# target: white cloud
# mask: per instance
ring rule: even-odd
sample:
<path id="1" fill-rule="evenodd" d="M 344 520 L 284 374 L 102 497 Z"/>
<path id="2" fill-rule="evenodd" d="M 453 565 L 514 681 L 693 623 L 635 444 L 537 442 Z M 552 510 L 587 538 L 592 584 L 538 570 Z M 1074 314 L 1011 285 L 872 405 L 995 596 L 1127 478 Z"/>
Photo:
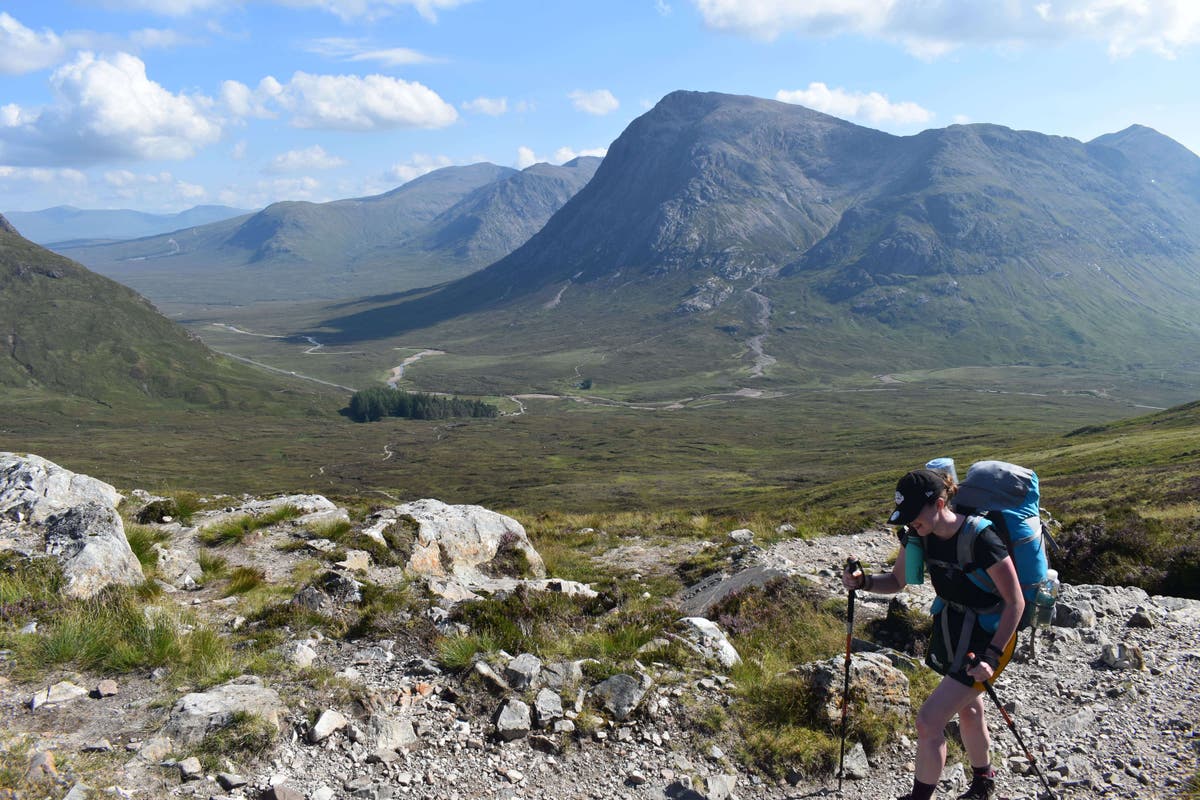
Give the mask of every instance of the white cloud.
<path id="1" fill-rule="evenodd" d="M 86 175 L 81 171 L 69 168 L 59 168 L 53 169 L 37 167 L 17 167 L 0 165 L 0 185 L 11 185 L 30 184 L 41 185 L 69 183 L 75 185 L 84 185 L 88 182 Z"/>
<path id="2" fill-rule="evenodd" d="M 662 16 L 669 16 L 672 12 L 672 7 L 664 0 L 656 0 L 655 5 L 656 11 Z"/>
<path id="3" fill-rule="evenodd" d="M 313 75 L 298 71 L 278 96 L 279 103 L 293 114 L 291 124 L 297 127 L 351 130 L 382 130 L 406 127 L 423 128 L 439 128 L 452 124 L 457 118 L 457 112 L 433 91 L 421 84 L 381 75 L 356 76 L 350 75 Z"/>
<path id="4" fill-rule="evenodd" d="M 812 82 L 807 89 L 795 90 L 781 90 L 777 92 L 776 99 L 783 102 L 803 105 L 819 111 L 843 118 L 865 119 L 873 123 L 893 123 L 903 125 L 928 122 L 934 115 L 916 103 L 908 102 L 893 103 L 883 94 L 876 92 L 848 92 L 841 88 L 830 89 L 825 83 Z"/>
<path id="5" fill-rule="evenodd" d="M 609 90 L 604 89 L 590 91 L 578 90 L 571 91 L 568 96 L 576 109 L 594 115 L 604 115 L 616 110 L 619 106 L 619 102 Z"/>
<path id="6" fill-rule="evenodd" d="M 100 4 L 107 9 L 119 11 L 142 11 L 157 14 L 161 16 L 180 17 L 199 12 L 237 7 L 244 4 L 244 0 L 101 0 Z"/>
<path id="7" fill-rule="evenodd" d="M 282 94 L 283 88 L 275 78 L 268 76 L 260 81 L 258 87 L 254 90 L 239 82 L 231 80 L 224 81 L 221 86 L 221 101 L 232 116 L 240 118 L 250 117 L 268 119 L 278 115 L 269 106 Z"/>
<path id="8" fill-rule="evenodd" d="M 234 144 L 230 151 L 231 158 L 238 160 L 243 160 L 246 156 L 248 148 L 248 144 L 246 140 L 241 140 Z"/>
<path id="9" fill-rule="evenodd" d="M 385 174 L 385 178 L 392 183 L 405 183 L 437 169 L 454 165 L 455 161 L 443 155 L 433 156 L 426 154 L 414 154 L 408 162 L 394 164 Z"/>
<path id="10" fill-rule="evenodd" d="M 377 62 L 391 67 L 427 63 L 436 63 L 438 59 L 408 48 L 399 47 L 382 49 L 369 47 L 363 40 L 343 37 L 329 37 L 311 41 L 307 47 L 308 51 L 327 58 L 350 62 Z"/>
<path id="11" fill-rule="evenodd" d="M 15 123 L 0 127 L 0 161 L 27 166 L 94 163 L 111 158 L 157 159 L 185 159 L 220 138 L 221 126 L 212 113 L 213 102 L 207 97 L 172 93 L 147 77 L 143 61 L 124 52 L 102 58 L 84 51 L 52 74 L 50 82 L 59 100 L 54 106 L 39 110 L 18 109 Z M 4 115 L 10 122 L 13 115 L 7 108 Z"/>
<path id="12" fill-rule="evenodd" d="M 518 169 L 524 169 L 537 163 L 540 161 L 532 149 L 525 146 L 519 146 L 518 151 L 516 165 Z"/>
<path id="13" fill-rule="evenodd" d="M 692 0 L 708 26 L 770 41 L 786 31 L 811 36 L 859 35 L 899 42 L 913 55 L 930 60 L 963 45 L 974 44 L 1008 45 L 1068 39 L 1080 39 L 1104 42 L 1113 57 L 1126 56 L 1143 49 L 1173 58 L 1180 49 L 1200 43 L 1200 5 L 1191 0 L 1017 0 L 965 4 L 959 0 Z"/>
<path id="14" fill-rule="evenodd" d="M 127 202 L 131 201 L 141 207 L 180 207 L 180 201 L 184 200 L 194 203 L 207 197 L 207 191 L 204 187 L 178 179 L 171 173 L 167 171 L 152 173 L 137 173 L 127 170 L 108 170 L 103 175 L 103 183 L 108 189 L 108 197 Z"/>
<path id="15" fill-rule="evenodd" d="M 473 0 L 274 0 L 281 5 L 296 7 L 316 7 L 334 14 L 344 21 L 359 19 L 379 19 L 390 15 L 398 9 L 410 7 L 429 22 L 437 22 L 437 11 L 452 9 L 470 2 Z"/>
<path id="16" fill-rule="evenodd" d="M 314 145 L 307 148 L 296 150 L 292 150 L 275 157 L 265 169 L 267 173 L 277 174 L 317 169 L 331 169 L 343 166 L 347 163 L 343 158 L 329 155 L 320 145 Z"/>
<path id="17" fill-rule="evenodd" d="M 564 146 L 557 149 L 552 157 L 539 157 L 533 149 L 526 146 L 519 146 L 516 163 L 517 169 L 523 169 L 538 163 L 562 164 L 575 158 L 583 156 L 594 156 L 603 158 L 606 154 L 606 148 L 591 148 L 579 150 Z"/>
<path id="18" fill-rule="evenodd" d="M 60 62 L 65 55 L 66 46 L 54 32 L 47 30 L 38 33 L 26 27 L 8 13 L 0 11 L 0 74 L 17 75 L 48 68 Z"/>
<path id="19" fill-rule="evenodd" d="M 173 30 L 147 28 L 131 32 L 129 36 L 130 41 L 138 47 L 145 49 L 167 49 L 190 43 L 190 39 Z"/>
<path id="20" fill-rule="evenodd" d="M 508 110 L 507 101 L 506 97 L 496 98 L 479 97 L 473 100 L 464 102 L 460 106 L 465 110 L 470 111 L 491 116 L 499 116 L 505 114 Z"/>

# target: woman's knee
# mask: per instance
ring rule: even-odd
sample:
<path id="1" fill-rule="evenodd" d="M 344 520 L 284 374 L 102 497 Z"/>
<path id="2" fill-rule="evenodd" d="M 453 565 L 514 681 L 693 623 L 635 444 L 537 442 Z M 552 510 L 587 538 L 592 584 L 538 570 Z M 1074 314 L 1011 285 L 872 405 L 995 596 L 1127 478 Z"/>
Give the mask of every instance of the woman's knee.
<path id="1" fill-rule="evenodd" d="M 938 743 L 944 739 L 945 728 L 947 721 L 940 714 L 932 713 L 926 708 L 922 708 L 917 714 L 915 723 L 918 739 L 925 742 Z"/>
<path id="2" fill-rule="evenodd" d="M 977 729 L 983 727 L 984 723 L 984 710 L 981 703 L 976 702 L 963 707 L 959 712 L 960 724 L 965 728 Z"/>

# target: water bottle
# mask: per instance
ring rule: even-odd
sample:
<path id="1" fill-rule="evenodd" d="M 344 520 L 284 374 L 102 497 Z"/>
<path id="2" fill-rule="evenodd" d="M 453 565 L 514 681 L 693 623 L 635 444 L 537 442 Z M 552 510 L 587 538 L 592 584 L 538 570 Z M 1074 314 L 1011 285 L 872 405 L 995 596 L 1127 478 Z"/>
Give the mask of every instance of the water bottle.
<path id="1" fill-rule="evenodd" d="M 925 468 L 929 470 L 946 474 L 957 484 L 957 475 L 955 465 L 953 458 L 947 457 L 940 457 L 931 460 L 926 463 Z"/>
<path id="2" fill-rule="evenodd" d="M 1038 627 L 1049 626 L 1053 620 L 1055 603 L 1060 590 L 1057 572 L 1052 569 L 1047 572 L 1046 578 L 1039 584 L 1035 601 L 1036 614 L 1035 623 Z"/>

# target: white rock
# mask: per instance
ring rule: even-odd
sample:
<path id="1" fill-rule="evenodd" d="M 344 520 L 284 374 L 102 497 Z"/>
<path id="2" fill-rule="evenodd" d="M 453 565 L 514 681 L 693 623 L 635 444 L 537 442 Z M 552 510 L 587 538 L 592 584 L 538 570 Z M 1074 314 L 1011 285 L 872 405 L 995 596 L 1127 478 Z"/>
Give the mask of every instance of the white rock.
<path id="1" fill-rule="evenodd" d="M 59 512 L 89 502 L 108 507 L 115 508 L 123 498 L 111 485 L 86 475 L 77 474 L 36 455 L 0 452 L 0 515 L 16 521 L 38 523 Z"/>

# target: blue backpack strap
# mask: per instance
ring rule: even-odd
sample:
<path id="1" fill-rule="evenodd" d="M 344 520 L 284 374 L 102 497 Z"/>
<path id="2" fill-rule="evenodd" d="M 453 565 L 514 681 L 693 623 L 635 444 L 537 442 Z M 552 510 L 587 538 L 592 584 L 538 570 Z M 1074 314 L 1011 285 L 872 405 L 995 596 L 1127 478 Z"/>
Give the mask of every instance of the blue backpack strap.
<path id="1" fill-rule="evenodd" d="M 999 598 L 999 594 L 994 582 L 984 569 L 968 569 L 974 564 L 974 551 L 977 540 L 983 531 L 993 524 L 986 518 L 972 515 L 968 517 L 958 537 L 957 546 L 957 556 L 960 568 L 968 579 L 978 587 L 998 597 L 998 602 L 992 607 L 975 609 L 980 615 L 996 613 L 1003 608 L 1003 600 Z"/>

